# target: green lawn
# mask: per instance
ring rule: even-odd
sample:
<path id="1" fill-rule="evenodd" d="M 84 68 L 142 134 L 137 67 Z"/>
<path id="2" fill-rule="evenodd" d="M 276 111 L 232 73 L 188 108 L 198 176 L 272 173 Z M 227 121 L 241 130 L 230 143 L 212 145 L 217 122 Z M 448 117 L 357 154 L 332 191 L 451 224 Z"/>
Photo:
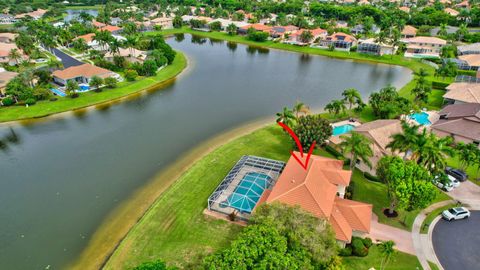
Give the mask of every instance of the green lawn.
<path id="1" fill-rule="evenodd" d="M 86 5 L 84 6 L 76 5 L 74 6 L 65 6 L 65 9 L 77 10 L 92 9 L 98 10 L 99 9 L 103 8 L 103 5 Z"/>
<path id="2" fill-rule="evenodd" d="M 428 261 L 429 267 L 430 265 L 431 270 L 439 270 L 439 267 L 437 266 L 438 265 L 432 262 Z"/>
<path id="3" fill-rule="evenodd" d="M 379 222 L 393 226 L 404 230 L 411 231 L 414 219 L 421 210 L 409 211 L 398 210 L 399 216 L 395 218 L 387 218 L 383 213 L 383 209 L 389 207 L 389 201 L 387 195 L 386 187 L 383 183 L 375 182 L 367 180 L 359 170 L 355 170 L 352 179 L 354 187 L 353 195 L 353 199 L 364 202 L 369 203 L 373 205 L 373 212 L 378 216 Z M 445 193 L 439 191 L 435 202 L 443 201 L 450 199 Z"/>
<path id="4" fill-rule="evenodd" d="M 424 234 L 428 233 L 429 226 L 434 219 L 441 214 L 444 210 L 457 206 L 457 204 L 450 204 L 445 206 L 434 210 L 428 214 L 426 218 L 423 222 L 421 228 L 420 233 Z"/>
<path id="5" fill-rule="evenodd" d="M 470 166 L 466 169 L 466 171 L 469 177 L 469 180 L 478 185 L 480 185 L 480 170 L 478 167 Z M 458 168 L 460 168 L 461 167 L 458 158 L 454 157 L 447 160 L 447 165 L 451 167 Z"/>
<path id="6" fill-rule="evenodd" d="M 381 263 L 382 258 L 379 250 L 377 246 L 373 245 L 369 250 L 369 254 L 365 257 L 343 257 L 342 260 L 344 264 L 348 270 L 367 270 L 373 267 L 376 269 L 380 269 Z M 395 255 L 386 266 L 385 270 L 409 270 L 422 269 L 422 268 L 418 260 L 415 256 L 404 253 L 397 251 Z"/>
<path id="7" fill-rule="evenodd" d="M 181 72 L 187 66 L 187 59 L 181 52 L 177 52 L 177 56 L 172 64 L 161 70 L 156 76 L 152 77 L 140 78 L 134 82 L 123 82 L 118 84 L 117 88 L 113 89 L 106 89 L 99 93 L 93 92 L 81 93 L 79 97 L 74 99 L 67 97 L 63 98 L 59 97 L 57 101 L 42 101 L 27 108 L 22 106 L 0 107 L 0 122 L 42 117 L 57 113 L 78 109 L 114 100 L 120 98 L 145 90 L 152 89 L 173 78 Z"/>
<path id="8" fill-rule="evenodd" d="M 242 155 L 255 155 L 284 161 L 288 159 L 291 142 L 289 138 L 279 127 L 271 125 L 239 138 L 221 146 L 198 161 L 158 198 L 142 219 L 131 230 L 115 251 L 107 263 L 105 269 L 128 269 L 142 262 L 157 259 L 163 259 L 170 263 L 183 267 L 197 263 L 201 256 L 225 246 L 234 238 L 241 228 L 226 222 L 205 217 L 202 212 L 206 208 L 208 197 Z M 378 214 L 381 209 L 388 204 L 384 184 L 367 181 L 359 172 L 355 171 L 353 181 L 355 186 L 354 199 L 376 204 L 373 210 Z M 378 263 L 374 248 L 371 255 L 365 258 L 348 258 L 344 261 L 348 269 L 369 269 L 361 267 Z M 413 257 L 399 252 L 398 262 L 391 264 L 392 269 L 411 269 L 410 266 L 417 266 L 417 260 Z M 388 220 L 380 216 L 380 221 L 409 230 L 415 213 L 402 213 L 401 218 L 407 215 L 407 226 L 400 225 L 400 220 Z M 321 149 L 316 150 L 315 154 L 330 156 L 327 152 Z"/>

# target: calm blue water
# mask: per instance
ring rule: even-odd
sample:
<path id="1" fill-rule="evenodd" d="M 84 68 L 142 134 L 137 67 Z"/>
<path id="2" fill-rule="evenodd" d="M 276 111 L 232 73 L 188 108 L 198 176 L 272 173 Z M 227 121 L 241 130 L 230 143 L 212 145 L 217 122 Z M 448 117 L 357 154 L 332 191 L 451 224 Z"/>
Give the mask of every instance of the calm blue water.
<path id="1" fill-rule="evenodd" d="M 345 124 L 345 125 L 338 126 L 333 128 L 333 135 L 335 136 L 344 134 L 349 132 L 354 129 L 355 129 L 355 126 L 349 124 Z"/>
<path id="2" fill-rule="evenodd" d="M 410 118 L 416 121 L 418 124 L 423 125 L 429 125 L 432 123 L 429 121 L 429 117 L 428 113 L 424 112 L 420 112 L 422 113 L 415 113 L 410 115 Z"/>

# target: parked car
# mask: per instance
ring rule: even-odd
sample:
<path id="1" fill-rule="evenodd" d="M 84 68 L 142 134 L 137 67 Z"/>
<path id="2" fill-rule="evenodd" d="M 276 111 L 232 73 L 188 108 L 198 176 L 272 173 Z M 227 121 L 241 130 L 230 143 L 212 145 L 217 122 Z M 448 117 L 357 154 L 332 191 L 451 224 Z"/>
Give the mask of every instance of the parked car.
<path id="1" fill-rule="evenodd" d="M 464 207 L 454 207 L 456 208 L 451 208 L 442 212 L 442 216 L 444 219 L 449 221 L 463 219 L 470 217 L 470 211 Z"/>
<path id="2" fill-rule="evenodd" d="M 468 177 L 466 173 L 463 171 L 459 169 L 456 169 L 448 167 L 445 169 L 445 173 L 446 173 L 451 176 L 452 176 L 458 180 L 458 181 L 462 182 L 466 181 Z"/>
<path id="3" fill-rule="evenodd" d="M 437 175 L 432 181 L 433 184 L 439 188 L 447 192 L 449 192 L 460 185 L 459 181 L 454 178 L 451 176 L 446 175 L 447 179 L 444 181 L 440 181 L 440 175 Z"/>

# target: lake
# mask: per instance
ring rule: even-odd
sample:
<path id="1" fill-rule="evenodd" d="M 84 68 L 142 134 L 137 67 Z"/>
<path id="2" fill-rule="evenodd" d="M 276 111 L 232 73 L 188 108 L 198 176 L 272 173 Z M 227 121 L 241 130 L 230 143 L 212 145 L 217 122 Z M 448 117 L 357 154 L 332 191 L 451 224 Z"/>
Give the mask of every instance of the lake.
<path id="1" fill-rule="evenodd" d="M 150 181 L 152 177 L 188 150 L 215 135 L 253 120 L 273 115 L 285 106 L 291 106 L 299 99 L 314 108 L 321 108 L 331 100 L 341 98 L 341 90 L 352 87 L 357 88 L 364 97 L 390 83 L 399 87 L 411 80 L 411 71 L 401 67 L 364 63 L 264 49 L 185 35 L 170 39 L 169 43 L 176 49 L 185 52 L 190 61 L 189 70 L 178 79 L 159 90 L 132 100 L 80 113 L 24 124 L 0 125 L 0 241 L 1 269 L 60 269 L 76 258 L 105 217 L 136 190 Z"/>

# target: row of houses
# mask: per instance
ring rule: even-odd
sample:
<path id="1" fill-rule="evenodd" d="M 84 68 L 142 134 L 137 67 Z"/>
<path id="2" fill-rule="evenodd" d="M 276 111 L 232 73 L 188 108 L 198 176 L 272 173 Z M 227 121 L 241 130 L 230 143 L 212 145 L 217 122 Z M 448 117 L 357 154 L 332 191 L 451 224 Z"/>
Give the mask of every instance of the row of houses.
<path id="1" fill-rule="evenodd" d="M 3 13 L 0 14 L 0 24 L 13 24 L 17 22 L 21 19 L 29 17 L 35 20 L 37 20 L 41 18 L 46 14 L 47 10 L 41 9 L 37 9 L 37 10 L 26 13 L 18 14 L 14 16 L 9 14 Z"/>

